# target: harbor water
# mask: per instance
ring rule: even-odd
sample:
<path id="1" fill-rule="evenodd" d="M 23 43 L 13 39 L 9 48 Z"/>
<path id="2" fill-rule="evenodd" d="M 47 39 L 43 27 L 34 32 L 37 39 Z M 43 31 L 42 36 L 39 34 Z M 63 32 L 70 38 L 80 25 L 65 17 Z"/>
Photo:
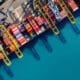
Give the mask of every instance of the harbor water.
<path id="1" fill-rule="evenodd" d="M 80 30 L 80 11 L 78 11 L 74 14 L 76 18 L 76 26 L 75 25 L 72 26 L 68 20 L 66 18 L 60 25 L 59 23 L 61 31 L 64 37 L 65 37 L 66 43 L 62 43 L 59 39 L 58 37 L 54 36 L 51 30 L 49 30 L 43 34 L 47 39 L 52 48 L 52 51 L 51 52 L 46 49 L 44 45 L 40 39 L 40 38 L 44 36 L 42 36 L 41 35 L 39 39 L 37 39 L 33 40 L 31 45 L 33 45 L 33 46 L 36 50 L 40 56 L 40 60 L 36 60 L 33 56 L 33 55 L 28 47 L 26 45 L 22 50 L 22 51 L 24 55 L 25 56 L 21 59 L 18 59 L 16 58 L 12 60 L 12 64 L 11 67 L 10 67 L 14 75 L 11 79 L 5 72 L 4 69 L 1 69 L 0 72 L 3 76 L 4 78 L 4 80 L 80 80 L 80 34 L 75 33 L 72 27 L 78 27 Z"/>

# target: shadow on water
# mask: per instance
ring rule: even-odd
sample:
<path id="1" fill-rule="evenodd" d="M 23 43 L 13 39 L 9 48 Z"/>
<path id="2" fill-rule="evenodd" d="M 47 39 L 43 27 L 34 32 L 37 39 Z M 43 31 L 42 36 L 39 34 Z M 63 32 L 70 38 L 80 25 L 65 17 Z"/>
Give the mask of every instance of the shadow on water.
<path id="1" fill-rule="evenodd" d="M 75 12 L 72 14 L 76 17 L 79 17 L 80 15 L 80 9 Z"/>
<path id="2" fill-rule="evenodd" d="M 35 38 L 25 45 L 24 45 L 22 49 L 24 49 L 26 47 L 30 52 L 30 54 L 31 52 L 33 56 L 36 60 L 40 60 L 40 57 L 38 52 L 36 51 L 35 46 L 37 42 L 38 38 L 39 37 L 35 37 Z"/>
<path id="3" fill-rule="evenodd" d="M 80 31 L 77 24 L 79 24 L 80 25 L 79 23 L 80 23 L 80 20 L 78 23 L 77 19 L 76 22 L 75 24 L 71 24 L 68 19 L 69 18 L 66 18 L 62 21 L 57 23 L 57 26 L 60 26 L 58 27 L 60 30 L 64 28 L 64 27 L 67 23 L 68 22 L 69 22 L 72 28 L 76 35 L 77 33 L 77 35 L 80 34 Z M 78 18 L 76 17 L 79 17 L 80 15 L 80 9 L 76 11 L 73 13 L 73 14 L 76 19 Z"/>
<path id="4" fill-rule="evenodd" d="M 37 44 L 38 39 L 42 39 L 40 40 L 43 41 L 43 44 L 46 40 L 47 43 L 44 44 L 47 50 L 51 52 L 53 51 L 53 50 L 50 45 L 47 39 L 48 39 L 48 36 L 54 36 L 54 35 L 51 29 L 49 29 L 43 33 L 37 37 L 36 37 L 33 39 L 28 43 L 22 47 L 21 48 L 22 50 L 26 47 L 28 50 L 32 52 L 32 54 L 34 57 L 35 58 L 38 60 L 40 60 L 40 57 L 35 48 L 36 42 Z M 57 23 L 56 25 L 57 25 L 60 31 L 65 27 L 65 25 L 68 21 L 68 19 L 66 17 L 65 20 Z M 62 33 L 57 37 L 64 43 L 66 42 L 66 41 Z M 17 58 L 15 54 L 16 53 L 11 53 L 11 55 L 9 55 L 10 59 L 12 60 L 16 58 Z"/>
<path id="5" fill-rule="evenodd" d="M 3 69 L 10 78 L 14 77 L 14 75 L 10 67 L 9 67 L 2 63 L 4 62 L 0 61 L 0 68 Z M 3 76 L 4 78 L 4 76 L 0 74 L 0 80 L 4 80 Z"/>
<path id="6" fill-rule="evenodd" d="M 27 44 L 22 47 L 21 49 L 24 50 L 25 46 L 30 52 L 31 50 L 31 52 L 35 59 L 40 60 L 40 57 L 35 48 L 35 46 L 37 42 L 38 39 L 42 39 L 43 43 L 45 43 L 45 45 L 46 49 L 47 49 L 52 52 L 53 50 L 49 43 L 47 39 L 48 39 L 48 36 L 53 36 L 53 32 L 49 29 L 46 31 L 38 37 L 37 37 Z M 0 68 L 1 66 L 10 77 L 13 77 L 14 75 L 10 68 L 5 66 L 1 60 L 0 63 Z M 59 30 L 62 30 L 64 28 L 68 21 L 67 17 L 65 20 L 57 23 Z M 12 60 L 16 58 L 17 58 L 15 54 L 13 52 L 10 56 L 9 54 L 10 59 Z M 74 15 L 77 19 L 78 16 L 80 16 L 80 10 L 79 10 L 75 12 Z M 62 34 L 59 36 L 61 39 L 62 40 L 63 40 L 63 41 L 64 43 L 65 38 L 64 41 L 63 38 L 63 34 Z M 4 80 L 3 76 L 0 74 L 0 80 Z M 62 36 L 62 38 L 61 37 L 60 36 Z M 46 40 L 46 44 L 45 42 Z"/>
<path id="7" fill-rule="evenodd" d="M 0 74 L 0 80 L 4 80 L 3 76 Z"/>
<path id="8" fill-rule="evenodd" d="M 52 52 L 53 50 L 47 39 L 48 39 L 48 36 L 53 36 L 53 32 L 49 29 L 47 31 L 42 34 L 38 37 L 36 37 L 31 41 L 27 44 L 22 47 L 21 49 L 24 50 L 25 47 L 31 52 L 33 56 L 36 60 L 40 60 L 40 56 L 37 52 L 35 48 L 36 42 L 37 44 L 38 39 L 41 39 L 43 42 L 45 46 L 48 51 Z M 11 69 L 9 69 L 11 68 L 6 66 L 2 63 L 4 62 L 0 62 L 1 66 L 0 67 L 2 67 L 5 71 L 9 77 L 13 77 L 14 75 Z M 9 55 L 10 60 L 12 60 L 18 57 L 14 54 L 16 53 L 11 53 L 11 55 Z M 3 80 L 4 80 L 2 75 L 0 75 L 0 79 Z M 46 40 L 46 44 L 45 42 Z"/>
<path id="9" fill-rule="evenodd" d="M 76 19 L 76 23 L 73 25 L 71 25 L 76 34 L 80 34 L 80 29 L 79 28 L 80 24 L 80 20 L 78 21 L 77 19 L 80 15 L 80 9 L 75 12 L 73 14 Z"/>
<path id="10" fill-rule="evenodd" d="M 4 80 L 4 78 L 2 74 L 0 74 L 0 80 Z M 0 64 L 0 68 L 1 70 L 2 63 L 3 63 L 1 59 Z"/>
<path id="11" fill-rule="evenodd" d="M 45 32 L 38 37 L 40 38 L 38 38 L 45 47 L 47 50 L 48 51 L 51 53 L 53 50 L 50 44 L 49 43 L 48 38 L 49 30 Z M 47 33 L 48 33 L 48 34 L 47 35 Z"/>
<path id="12" fill-rule="evenodd" d="M 3 63 L 2 67 L 5 71 L 9 77 L 13 77 L 14 75 L 10 67 L 9 67 L 4 64 Z"/>

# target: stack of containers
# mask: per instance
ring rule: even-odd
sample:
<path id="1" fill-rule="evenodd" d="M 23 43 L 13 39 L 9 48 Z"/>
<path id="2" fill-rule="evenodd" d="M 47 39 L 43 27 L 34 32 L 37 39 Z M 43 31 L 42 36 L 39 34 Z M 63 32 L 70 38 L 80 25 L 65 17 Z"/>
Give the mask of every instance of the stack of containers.
<path id="1" fill-rule="evenodd" d="M 19 30 L 17 25 L 16 24 L 12 24 L 14 25 L 10 26 L 10 29 L 13 34 L 19 43 L 21 45 L 22 45 L 26 44 L 28 40 L 26 40 L 26 39 L 21 33 Z"/>

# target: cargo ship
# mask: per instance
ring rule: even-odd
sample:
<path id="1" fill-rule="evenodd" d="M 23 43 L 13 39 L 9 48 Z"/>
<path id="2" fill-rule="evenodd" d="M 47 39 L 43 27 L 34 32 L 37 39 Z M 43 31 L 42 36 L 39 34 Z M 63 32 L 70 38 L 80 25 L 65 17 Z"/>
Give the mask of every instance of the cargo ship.
<path id="1" fill-rule="evenodd" d="M 11 65 L 11 61 L 8 56 L 9 55 L 12 53 L 15 53 L 18 58 L 22 58 L 23 57 L 23 53 L 21 52 L 20 47 L 24 46 L 24 45 L 29 43 L 31 41 L 36 37 L 43 33 L 44 32 L 49 29 L 51 29 L 55 35 L 57 35 L 61 32 L 60 31 L 56 25 L 55 26 L 56 22 L 59 22 L 63 20 L 67 17 L 68 17 L 71 23 L 74 24 L 74 19 L 71 19 L 74 18 L 73 16 L 71 12 L 71 11 L 74 12 L 79 9 L 79 8 L 75 2 L 73 1 L 75 0 L 67 0 L 67 4 L 70 6 L 68 7 L 62 8 L 61 2 L 60 1 L 63 1 L 63 4 L 66 4 L 63 0 L 60 0 L 59 2 L 56 0 L 54 0 L 50 2 L 44 5 L 46 6 L 44 6 L 40 3 L 38 7 L 41 11 L 41 13 L 40 11 L 41 15 L 37 15 L 31 11 L 30 5 L 29 7 L 27 4 L 26 9 L 23 6 L 28 2 L 26 2 L 22 4 L 18 7 L 15 9 L 11 9 L 13 10 L 9 11 L 9 15 L 8 15 L 10 18 L 11 22 L 13 22 L 13 23 L 7 26 L 6 26 L 3 24 L 0 25 L 0 59 L 3 60 L 6 65 L 9 66 Z M 72 17 L 70 18 L 71 17 L 67 14 L 70 13 L 70 15 L 72 15 Z M 68 11 L 67 13 L 65 10 L 66 8 Z M 46 12 L 42 12 L 43 11 L 42 10 L 47 12 L 45 13 Z M 36 3 L 37 0 L 34 2 Z M 42 9 L 39 8 L 43 7 L 42 8 Z M 15 15 L 12 15 L 13 14 Z"/>

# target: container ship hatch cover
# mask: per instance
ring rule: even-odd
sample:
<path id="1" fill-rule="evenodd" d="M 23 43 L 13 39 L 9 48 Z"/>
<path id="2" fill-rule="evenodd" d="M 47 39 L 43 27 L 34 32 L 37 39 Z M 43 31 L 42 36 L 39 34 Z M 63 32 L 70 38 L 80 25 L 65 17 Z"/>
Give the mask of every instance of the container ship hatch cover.
<path id="1" fill-rule="evenodd" d="M 16 24 L 13 24 L 13 25 L 9 26 L 10 30 L 12 34 L 15 38 L 17 40 L 17 43 L 20 45 L 20 47 L 26 44 L 26 43 L 30 42 L 24 37 L 24 35 L 20 32 L 19 28 L 18 28 L 19 26 L 18 27 L 19 23 Z M 68 3 L 74 12 L 75 11 L 79 9 L 78 6 L 74 2 L 72 2 L 73 0 L 72 1 L 70 0 L 71 1 L 71 3 Z M 17 13 L 18 17 L 16 17 L 16 15 L 15 15 L 15 18 L 17 18 L 21 24 L 22 17 L 24 15 L 22 14 L 21 19 L 20 16 L 21 14 L 18 14 L 18 11 L 16 10 L 11 11 L 15 14 Z M 63 10 L 60 8 L 60 13 L 63 19 L 68 16 L 67 16 L 64 10 Z M 19 11 L 21 13 L 22 12 L 23 13 L 24 13 L 23 10 L 20 8 L 21 12 Z M 72 4 L 75 4 L 75 6 L 72 5 Z M 4 39 L 4 42 L 6 43 Z M 1 58 L 4 56 L 1 56 Z M 11 49 L 11 47 L 10 48 Z M 58 7 L 59 8 L 59 7 Z M 17 12 L 16 11 L 17 11 Z"/>

